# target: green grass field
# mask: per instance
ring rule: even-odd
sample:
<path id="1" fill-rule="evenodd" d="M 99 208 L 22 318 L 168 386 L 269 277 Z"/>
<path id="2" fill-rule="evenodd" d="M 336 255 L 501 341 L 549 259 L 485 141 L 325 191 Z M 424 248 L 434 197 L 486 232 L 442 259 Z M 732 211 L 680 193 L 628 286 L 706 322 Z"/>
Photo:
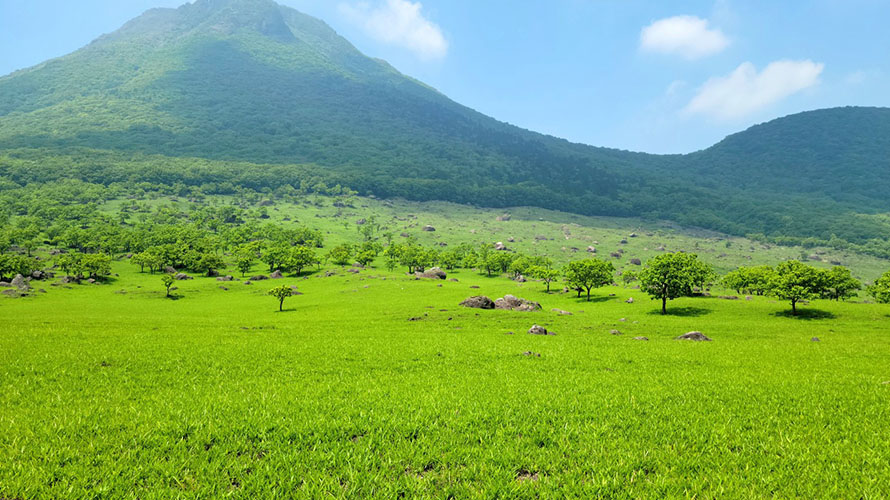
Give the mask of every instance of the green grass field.
<path id="1" fill-rule="evenodd" d="M 250 286 L 207 278 L 177 282 L 174 300 L 166 299 L 159 275 L 142 274 L 127 261 L 117 261 L 108 284 L 56 286 L 33 282 L 47 292 L 0 300 L 0 499 L 111 498 L 795 498 L 885 498 L 890 495 L 890 328 L 890 305 L 813 301 L 797 319 L 788 316 L 789 305 L 765 297 L 729 301 L 713 297 L 677 299 L 669 304 L 670 316 L 659 315 L 660 304 L 632 289 L 613 287 L 597 290 L 591 303 L 564 293 L 546 294 L 542 283 L 518 283 L 465 270 L 448 274 L 459 282 L 419 280 L 380 268 L 260 282 Z M 330 243 L 355 239 L 354 218 L 378 215 L 398 234 L 406 229 L 429 241 L 517 240 L 515 247 L 565 260 L 597 239 L 601 253 L 626 248 L 625 258 L 654 256 L 656 245 L 700 251 L 703 257 L 724 268 L 800 256 L 801 248 L 763 248 L 745 240 L 654 226 L 516 210 L 510 222 L 495 222 L 495 212 L 435 204 L 413 206 L 364 200 L 358 209 L 280 205 L 269 210 L 275 221 L 288 217 L 325 230 Z M 542 303 L 542 312 L 482 311 L 457 306 L 464 298 L 480 294 L 497 298 L 509 293 Z M 859 275 L 874 278 L 887 263 L 858 255 L 825 256 L 845 260 Z M 281 284 L 296 285 L 302 294 L 288 299 L 283 314 L 266 290 Z M 675 341 L 674 337 L 697 329 L 714 342 Z M 525 333 L 535 323 L 558 333 L 544 338 Z M 629 227 L 641 234 L 621 246 Z M 435 233 L 419 232 L 426 223 L 438 227 Z M 539 232 L 551 240 L 533 242 Z"/>

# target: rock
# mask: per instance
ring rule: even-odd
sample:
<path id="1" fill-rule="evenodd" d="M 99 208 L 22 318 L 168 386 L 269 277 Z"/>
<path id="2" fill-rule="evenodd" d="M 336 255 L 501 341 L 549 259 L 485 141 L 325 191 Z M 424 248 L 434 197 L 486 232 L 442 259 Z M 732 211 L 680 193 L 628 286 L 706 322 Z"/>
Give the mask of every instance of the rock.
<path id="1" fill-rule="evenodd" d="M 259 203 L 258 206 L 262 207 L 266 207 L 271 206 L 274 204 L 272 200 L 267 200 L 264 200 Z"/>
<path id="2" fill-rule="evenodd" d="M 597 251 L 595 247 L 593 246 L 588 246 L 586 251 L 589 253 L 591 253 L 595 254 Z"/>
<path id="3" fill-rule="evenodd" d="M 253 285 L 253 282 L 252 282 L 248 280 L 244 282 L 244 285 L 249 286 Z"/>
<path id="4" fill-rule="evenodd" d="M 475 296 L 467 299 L 460 303 L 461 306 L 469 308 L 484 309 L 495 309 L 495 302 L 489 298 L 484 296 Z"/>
<path id="5" fill-rule="evenodd" d="M 630 264 L 638 266 L 641 266 L 642 264 L 641 260 L 636 258 L 633 258 L 629 260 Z"/>
<path id="6" fill-rule="evenodd" d="M 234 280 L 233 276 L 223 276 L 217 278 L 217 281 L 222 282 L 230 282 Z"/>
<path id="7" fill-rule="evenodd" d="M 502 242 L 498 242 L 494 244 L 494 249 L 498 251 L 505 251 L 508 249 L 507 248 Z"/>
<path id="8" fill-rule="evenodd" d="M 649 338 L 648 338 L 644 336 L 640 336 L 638 337 L 634 337 L 633 341 L 634 340 L 641 341 L 649 341 Z"/>
<path id="9" fill-rule="evenodd" d="M 621 253 L 617 252 L 613 252 L 609 255 L 613 258 L 620 259 L 621 257 Z"/>
<path id="10" fill-rule="evenodd" d="M 224 286 L 219 286 L 220 289 L 224 291 L 228 291 L 230 289 Z"/>
<path id="11" fill-rule="evenodd" d="M 541 354 L 532 352 L 531 351 L 527 351 L 522 354 L 523 356 L 532 357 L 536 357 L 540 358 L 541 356 Z"/>
<path id="12" fill-rule="evenodd" d="M 21 296 L 19 291 L 15 289 L 10 288 L 2 291 L 2 294 L 7 296 L 10 297 L 17 297 Z"/>
<path id="13" fill-rule="evenodd" d="M 753 300 L 753 297 L 751 296 L 746 296 L 745 299 L 747 301 L 749 301 Z"/>
<path id="14" fill-rule="evenodd" d="M 262 275 L 258 275 L 256 276 L 250 277 L 248 281 L 262 281 L 267 280 L 270 278 L 268 276 Z"/>
<path id="15" fill-rule="evenodd" d="M 521 275 L 518 276 L 518 277 L 513 280 L 520 283 L 524 283 L 527 282 L 527 278 L 525 276 Z"/>
<path id="16" fill-rule="evenodd" d="M 712 341 L 712 340 L 700 332 L 694 331 L 680 336 L 675 338 L 675 340 L 681 340 L 702 341 Z"/>
<path id="17" fill-rule="evenodd" d="M 281 279 L 284 277 L 282 273 L 278 270 L 276 270 L 276 271 L 271 274 L 270 274 L 269 278 L 272 279 Z"/>
<path id="18" fill-rule="evenodd" d="M 616 329 L 612 329 L 611 331 L 610 329 L 610 334 L 615 335 L 622 335 L 622 332 Z"/>
<path id="19" fill-rule="evenodd" d="M 89 284 L 94 284 L 98 281 L 95 279 L 91 278 L 87 280 L 88 285 Z"/>
<path id="20" fill-rule="evenodd" d="M 191 280 L 194 278 L 184 273 L 179 273 L 174 276 L 175 281 L 176 280 L 180 280 L 178 281 L 187 280 Z"/>
<path id="21" fill-rule="evenodd" d="M 415 276 L 419 278 L 430 279 L 437 279 L 444 280 L 448 277 L 445 271 L 438 267 L 434 267 L 421 273 L 415 273 Z"/>
<path id="22" fill-rule="evenodd" d="M 509 237 L 507 240 L 507 241 L 512 243 L 515 242 L 515 238 L 513 237 Z"/>
<path id="23" fill-rule="evenodd" d="M 476 285 L 473 285 L 469 287 L 472 289 L 479 289 L 480 287 Z"/>
<path id="24" fill-rule="evenodd" d="M 632 233 L 628 236 L 631 238 L 636 238 L 637 236 L 637 234 L 636 233 Z"/>
<path id="25" fill-rule="evenodd" d="M 176 274 L 176 269 L 170 266 L 166 266 L 165 269 L 165 273 L 170 274 Z"/>
<path id="26" fill-rule="evenodd" d="M 211 270 L 207 272 L 207 277 L 217 277 L 219 276 L 219 272 L 216 270 Z"/>
<path id="27" fill-rule="evenodd" d="M 0 282 L 0 288 L 8 288 L 12 286 L 10 283 L 6 282 Z"/>
<path id="28" fill-rule="evenodd" d="M 35 280 L 40 280 L 44 279 L 45 275 L 46 274 L 42 271 L 36 270 L 31 273 L 31 278 Z"/>
<path id="29" fill-rule="evenodd" d="M 433 226 L 429 225 L 427 225 L 422 228 L 422 231 L 427 232 L 435 232 L 436 230 Z"/>
<path id="30" fill-rule="evenodd" d="M 550 332 L 545 328 L 541 326 L 537 325 L 533 325 L 528 331 L 529 334 L 546 336 L 551 335 L 557 335 L 553 332 Z"/>
<path id="31" fill-rule="evenodd" d="M 741 299 L 737 296 L 720 296 L 719 299 L 726 300 L 739 300 Z"/>
<path id="32" fill-rule="evenodd" d="M 545 236 L 541 235 L 537 235 L 534 239 L 538 241 L 547 241 L 550 239 Z"/>
<path id="33" fill-rule="evenodd" d="M 541 310 L 541 305 L 536 302 L 530 301 L 510 295 L 505 295 L 505 297 L 497 299 L 495 302 L 495 308 L 502 310 L 510 310 L 522 312 L 529 312 Z"/>
<path id="34" fill-rule="evenodd" d="M 400 234 L 400 237 L 407 238 L 411 237 L 410 236 L 410 234 L 406 233 L 404 233 L 404 232 Z"/>
<path id="35" fill-rule="evenodd" d="M 503 215 L 496 217 L 496 221 L 503 222 L 512 220 L 511 219 L 511 215 L 509 214 L 503 214 Z"/>
<path id="36" fill-rule="evenodd" d="M 28 291 L 30 288 L 29 284 L 21 274 L 17 274 L 13 279 L 10 284 L 14 287 L 21 291 Z"/>
<path id="37" fill-rule="evenodd" d="M 555 312 L 561 315 L 572 315 L 572 313 L 568 311 L 563 310 L 556 308 L 552 309 L 552 312 Z"/>
<path id="38" fill-rule="evenodd" d="M 666 250 L 667 249 L 663 246 L 660 246 L 655 249 L 658 251 L 662 251 L 662 252 Z"/>
<path id="39" fill-rule="evenodd" d="M 367 220 L 363 218 L 356 221 L 357 226 L 358 225 L 365 225 L 367 222 Z"/>
<path id="40" fill-rule="evenodd" d="M 620 244 L 627 244 L 628 242 L 628 240 L 626 239 L 622 239 L 620 242 Z"/>
<path id="41" fill-rule="evenodd" d="M 632 298 L 628 298 L 625 302 L 629 304 L 633 304 L 634 303 L 634 299 Z"/>
<path id="42" fill-rule="evenodd" d="M 456 282 L 459 282 L 459 280 L 455 278 L 452 278 L 447 281 L 458 283 Z"/>
<path id="43" fill-rule="evenodd" d="M 811 255 L 807 258 L 811 261 L 822 261 L 822 258 L 818 255 Z"/>
<path id="44" fill-rule="evenodd" d="M 820 342 L 820 338 L 816 337 L 813 337 L 811 340 L 811 342 Z"/>

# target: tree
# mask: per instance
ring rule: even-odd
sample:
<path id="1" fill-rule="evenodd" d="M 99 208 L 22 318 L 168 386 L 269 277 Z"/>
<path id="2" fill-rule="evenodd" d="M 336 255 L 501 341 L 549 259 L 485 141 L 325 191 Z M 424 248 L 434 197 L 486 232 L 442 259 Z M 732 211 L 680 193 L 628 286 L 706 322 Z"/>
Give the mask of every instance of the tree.
<path id="1" fill-rule="evenodd" d="M 285 299 L 293 295 L 293 290 L 290 286 L 286 285 L 282 285 L 272 289 L 268 291 L 268 295 L 275 297 L 279 302 L 279 312 L 283 312 L 283 304 Z"/>
<path id="2" fill-rule="evenodd" d="M 872 286 L 868 287 L 868 293 L 879 303 L 885 304 L 890 303 L 890 270 L 881 276 Z"/>
<path id="3" fill-rule="evenodd" d="M 249 272 L 252 267 L 254 259 L 254 254 L 251 252 L 245 252 L 247 251 L 238 253 L 236 260 L 236 265 L 238 269 L 242 274 L 242 278 Z"/>
<path id="4" fill-rule="evenodd" d="M 585 260 L 570 262 L 564 270 L 564 274 L 569 287 L 577 289 L 584 289 L 587 293 L 587 301 L 590 301 L 590 294 L 592 289 L 601 287 L 613 283 L 614 266 L 610 263 L 599 259 L 587 259 Z"/>
<path id="5" fill-rule="evenodd" d="M 288 268 L 297 275 L 301 274 L 304 268 L 308 267 L 314 264 L 318 261 L 315 250 L 313 248 L 306 246 L 297 246 L 292 249 L 287 264 Z"/>
<path id="6" fill-rule="evenodd" d="M 164 274 L 162 277 L 162 281 L 166 289 L 166 297 L 170 298 L 170 289 L 175 281 L 175 277 L 171 274 Z"/>
<path id="7" fill-rule="evenodd" d="M 218 269 L 224 269 L 226 265 L 224 260 L 218 255 L 212 252 L 208 252 L 201 255 L 194 267 L 194 270 L 198 272 L 207 274 L 208 276 L 212 276 Z"/>
<path id="8" fill-rule="evenodd" d="M 546 290 L 549 294 L 551 286 L 551 283 L 559 279 L 560 275 L 559 271 L 548 267 L 540 266 L 533 266 L 528 270 L 528 274 L 535 279 L 539 279 L 546 284 Z"/>
<path id="9" fill-rule="evenodd" d="M 351 262 L 353 251 L 351 246 L 347 244 L 343 244 L 333 248 L 329 252 L 327 258 L 336 265 L 349 265 Z"/>
<path id="10" fill-rule="evenodd" d="M 780 263 L 776 268 L 774 276 L 770 283 L 770 294 L 778 298 L 790 301 L 792 306 L 792 315 L 797 316 L 797 305 L 800 301 L 815 299 L 822 295 L 826 287 L 825 271 L 820 270 L 797 261 L 788 261 Z"/>
<path id="11" fill-rule="evenodd" d="M 655 299 L 660 299 L 662 303 L 662 314 L 667 314 L 666 304 L 668 300 L 673 300 L 680 297 L 692 296 L 695 287 L 703 288 L 706 282 L 714 275 L 711 267 L 698 259 L 697 255 L 684 253 L 662 254 L 647 262 L 647 267 L 640 272 L 641 289 Z"/>
<path id="12" fill-rule="evenodd" d="M 621 276 L 622 281 L 626 286 L 638 280 L 638 276 L 636 272 L 632 270 L 625 270 Z"/>
<path id="13" fill-rule="evenodd" d="M 770 282 L 774 274 L 773 268 L 769 266 L 759 266 L 755 267 L 741 267 L 727 274 L 722 281 L 724 286 L 739 293 L 752 293 L 758 295 L 763 295 L 768 292 Z"/>
<path id="14" fill-rule="evenodd" d="M 849 269 L 842 266 L 836 266 L 823 274 L 826 280 L 825 286 L 825 290 L 827 298 L 837 301 L 844 300 L 855 297 L 857 293 L 862 287 L 861 282 L 853 277 Z"/>

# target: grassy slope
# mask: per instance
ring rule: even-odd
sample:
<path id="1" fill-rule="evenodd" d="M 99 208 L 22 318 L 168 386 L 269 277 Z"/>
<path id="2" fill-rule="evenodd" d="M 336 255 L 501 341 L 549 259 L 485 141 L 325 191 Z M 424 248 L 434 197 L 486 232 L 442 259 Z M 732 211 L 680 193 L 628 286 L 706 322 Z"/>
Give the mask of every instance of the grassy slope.
<path id="1" fill-rule="evenodd" d="M 0 336 L 0 497 L 29 498 L 129 496 L 142 498 L 199 497 L 411 497 L 659 497 L 878 497 L 888 494 L 887 384 L 888 306 L 816 302 L 800 320 L 782 314 L 788 307 L 767 298 L 733 302 L 714 298 L 681 299 L 670 304 L 677 314 L 661 318 L 657 305 L 636 291 L 621 288 L 601 289 L 591 304 L 567 294 L 545 294 L 540 283 L 519 284 L 466 271 L 451 274 L 460 282 L 417 281 L 381 270 L 283 280 L 305 294 L 289 299 L 284 314 L 264 291 L 282 282 L 231 283 L 225 292 L 213 278 L 178 283 L 177 300 L 165 300 L 159 279 L 118 261 L 116 280 L 102 286 L 44 287 L 48 293 L 0 301 L 6 331 Z M 517 209 L 511 222 L 495 223 L 495 213 L 439 204 L 395 204 L 366 200 L 356 209 L 315 208 L 280 205 L 269 210 L 275 219 L 288 215 L 329 232 L 330 243 L 355 239 L 354 219 L 376 213 L 381 219 L 411 212 L 418 217 L 391 227 L 450 242 L 518 238 L 517 248 L 540 249 L 568 258 L 561 250 L 597 238 L 609 250 L 631 229 L 620 222 Z M 496 298 L 511 293 L 542 302 L 544 313 L 466 310 L 456 304 L 476 292 Z M 695 244 L 689 234 L 640 225 L 626 255 L 647 256 L 638 248 Z M 560 237 L 562 224 L 575 221 L 594 227 L 571 227 L 572 238 L 531 244 L 534 234 Z M 670 340 L 690 330 L 702 330 L 716 341 L 698 344 Z M 704 250 L 740 252 L 738 239 L 730 249 L 712 239 L 699 241 Z M 797 249 L 754 251 L 754 262 L 766 261 Z M 545 338 L 524 334 L 534 322 L 559 333 Z M 868 274 L 881 263 L 862 258 L 860 272 Z M 420 225 L 437 225 L 437 233 L 419 233 Z M 572 316 L 558 316 L 552 308 L 572 311 Z"/>

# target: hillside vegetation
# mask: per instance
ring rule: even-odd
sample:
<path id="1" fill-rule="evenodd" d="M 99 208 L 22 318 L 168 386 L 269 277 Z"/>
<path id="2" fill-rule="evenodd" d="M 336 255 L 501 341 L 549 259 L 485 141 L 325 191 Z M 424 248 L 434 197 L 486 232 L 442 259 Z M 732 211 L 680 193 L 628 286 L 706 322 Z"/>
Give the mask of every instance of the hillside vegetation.
<path id="1" fill-rule="evenodd" d="M 439 92 L 401 74 L 383 61 L 367 58 L 322 22 L 267 0 L 199 0 L 176 9 L 155 9 L 70 55 L 0 78 L 0 174 L 6 182 L 25 183 L 35 179 L 74 178 L 108 184 L 126 179 L 197 186 L 213 185 L 223 192 L 245 179 L 256 189 L 307 184 L 345 185 L 361 194 L 422 200 L 441 200 L 492 207 L 535 206 L 583 214 L 661 219 L 741 235 L 758 235 L 787 243 L 826 244 L 890 256 L 887 191 L 890 186 L 890 109 L 845 108 L 804 113 L 752 128 L 704 151 L 684 156 L 657 156 L 574 144 L 502 123 L 453 102 Z"/>

